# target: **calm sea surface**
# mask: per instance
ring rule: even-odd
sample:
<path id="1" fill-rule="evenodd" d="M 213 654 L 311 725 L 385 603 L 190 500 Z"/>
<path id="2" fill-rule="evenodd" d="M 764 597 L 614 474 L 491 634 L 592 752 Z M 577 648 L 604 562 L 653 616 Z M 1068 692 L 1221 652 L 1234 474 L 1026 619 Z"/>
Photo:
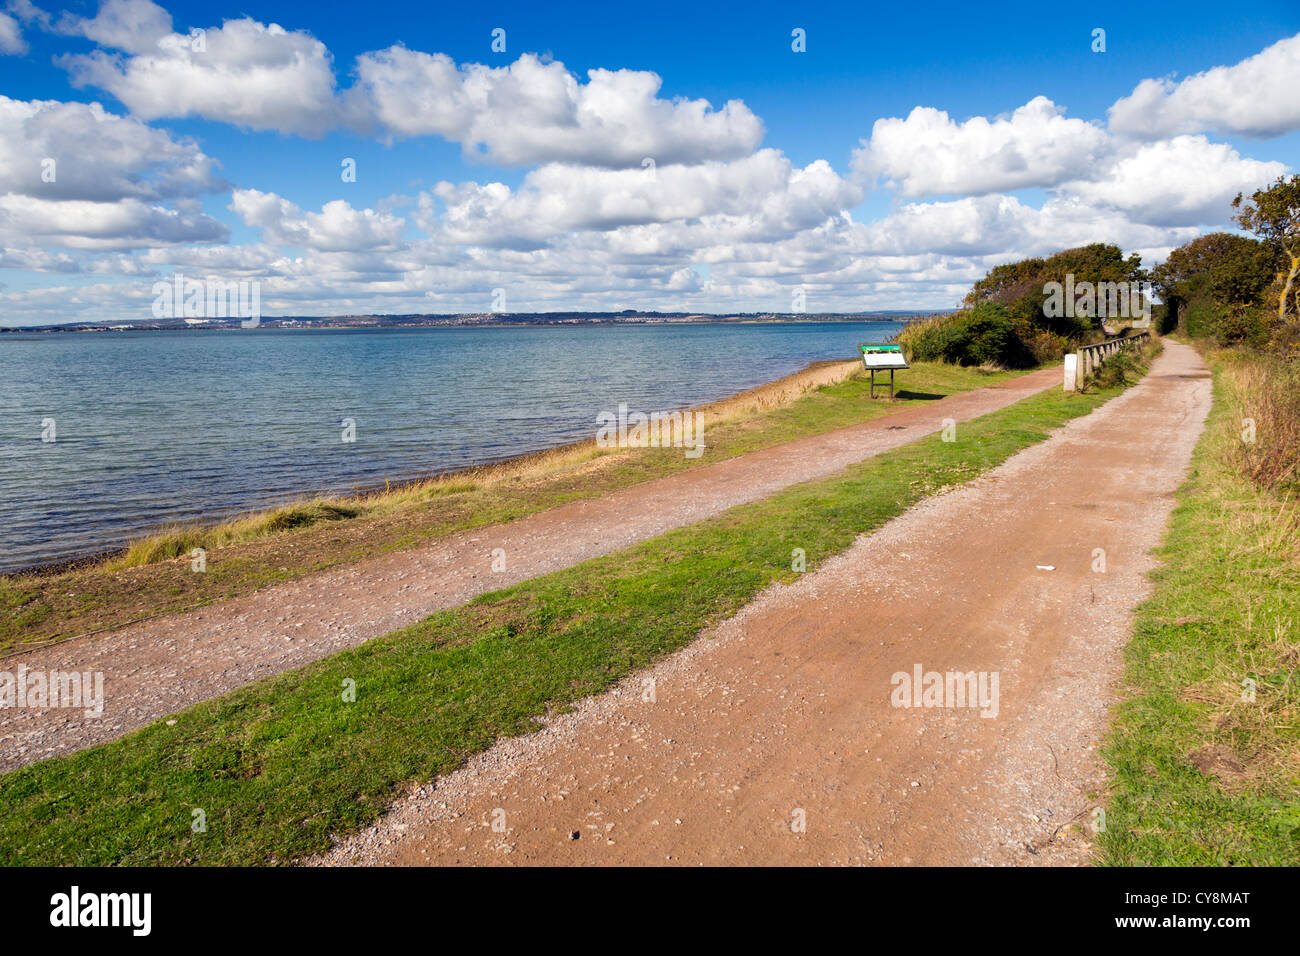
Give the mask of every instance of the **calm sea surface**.
<path id="1" fill-rule="evenodd" d="M 622 404 L 647 412 L 700 404 L 771 380 L 819 359 L 856 357 L 856 342 L 888 340 L 901 326 L 886 322 L 751 325 L 625 326 L 498 329 L 185 331 L 0 336 L 0 572 L 101 552 L 168 522 L 224 518 L 317 491 L 339 491 L 417 477 L 528 452 L 595 435 L 597 414 Z M 355 421 L 355 442 L 341 441 L 346 419 Z M 54 442 L 42 441 L 48 419 L 53 419 Z"/>

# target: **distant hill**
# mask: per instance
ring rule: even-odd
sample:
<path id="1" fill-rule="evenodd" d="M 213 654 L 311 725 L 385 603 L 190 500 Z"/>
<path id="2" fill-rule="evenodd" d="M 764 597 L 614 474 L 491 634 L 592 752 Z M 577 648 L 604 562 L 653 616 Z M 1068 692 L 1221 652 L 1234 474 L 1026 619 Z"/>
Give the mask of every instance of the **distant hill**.
<path id="1" fill-rule="evenodd" d="M 567 325 L 745 323 L 866 321 L 911 321 L 929 317 L 938 313 L 912 310 L 888 310 L 854 313 L 730 313 L 724 314 L 649 312 L 628 310 L 619 312 L 586 312 L 568 311 L 535 313 L 519 312 L 440 314 L 301 316 L 268 316 L 260 319 L 259 328 L 296 329 L 463 327 L 486 326 L 548 326 Z M 0 328 L 0 332 L 94 332 L 196 329 L 231 329 L 240 327 L 240 318 L 204 319 L 173 318 L 136 321 L 91 322 Z"/>

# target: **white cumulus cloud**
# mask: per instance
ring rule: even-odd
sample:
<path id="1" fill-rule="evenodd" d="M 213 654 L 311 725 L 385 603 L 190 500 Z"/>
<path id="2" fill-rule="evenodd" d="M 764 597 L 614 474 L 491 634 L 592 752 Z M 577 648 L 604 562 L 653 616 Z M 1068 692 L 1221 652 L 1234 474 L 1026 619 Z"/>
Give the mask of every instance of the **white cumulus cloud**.
<path id="1" fill-rule="evenodd" d="M 440 183 L 432 191 L 445 206 L 445 214 L 434 224 L 428 202 L 422 208 L 421 224 L 455 242 L 491 245 L 540 244 L 571 230 L 612 230 L 619 227 L 723 217 L 744 219 L 749 233 L 784 235 L 812 227 L 861 200 L 861 188 L 840 178 L 824 160 L 799 170 L 779 151 L 766 149 L 740 160 L 619 170 L 551 163 L 529 173 L 517 191 L 499 183 Z"/>
<path id="2" fill-rule="evenodd" d="M 662 164 L 733 158 L 752 152 L 763 136 L 763 124 L 742 102 L 733 100 L 714 110 L 706 100 L 664 99 L 658 95 L 663 81 L 655 72 L 593 69 L 584 84 L 561 63 L 526 54 L 508 66 L 460 65 L 444 54 L 429 54 L 396 46 L 357 58 L 357 83 L 348 97 L 354 122 L 374 122 L 384 134 L 399 137 L 435 135 L 460 143 L 468 155 L 512 165 L 555 161 L 606 166 L 637 166 L 647 156 Z"/>
<path id="3" fill-rule="evenodd" d="M 235 189 L 230 207 L 246 224 L 262 230 L 264 240 L 268 243 L 330 251 L 349 251 L 396 246 L 400 241 L 405 220 L 392 214 L 368 209 L 358 210 L 342 199 L 327 202 L 319 213 L 307 212 L 275 194 L 251 189 Z"/>
<path id="4" fill-rule="evenodd" d="M 0 242 L 17 245 L 34 242 L 81 250 L 123 250 L 186 243 L 227 241 L 230 229 L 212 218 L 192 210 L 184 211 L 129 198 L 113 202 L 99 202 L 80 200 L 56 201 L 10 193 L 0 197 Z"/>
<path id="5" fill-rule="evenodd" d="M 1107 147 L 1106 131 L 1089 122 L 1064 117 L 1062 108 L 1040 95 L 1008 115 L 989 119 L 979 115 L 959 124 L 944 111 L 928 107 L 915 107 L 907 118 L 883 118 L 875 121 L 870 138 L 854 153 L 853 164 L 856 172 L 870 179 L 883 178 L 908 198 L 942 195 L 976 195 L 1033 187 L 1047 187 L 1081 176 Z"/>
<path id="6" fill-rule="evenodd" d="M 0 12 L 0 54 L 7 55 L 20 55 L 26 53 L 28 48 L 27 43 L 23 38 L 21 28 L 18 22 L 13 16 Z"/>
<path id="7" fill-rule="evenodd" d="M 1138 138 L 1156 139 L 1182 133 L 1214 131 L 1227 135 L 1274 136 L 1300 129 L 1300 35 L 1284 39 L 1233 66 L 1218 66 L 1176 82 L 1167 78 L 1142 80 L 1130 96 L 1118 100 L 1108 111 L 1111 130 Z"/>
<path id="8" fill-rule="evenodd" d="M 69 261 L 57 253 L 43 259 L 32 251 L 37 243 L 63 249 L 112 250 L 226 241 L 229 228 L 198 210 L 197 196 L 226 187 L 215 173 L 216 163 L 193 142 L 150 127 L 136 119 L 109 114 L 100 104 L 67 103 L 49 100 L 20 101 L 0 95 L 0 228 L 0 239 L 8 248 L 7 261 L 15 262 L 20 253 L 39 270 L 74 271 Z M 118 257 L 99 263 L 76 263 L 76 271 L 95 271 L 115 262 L 120 272 L 131 274 L 125 258 Z"/>
<path id="9" fill-rule="evenodd" d="M 1169 140 L 1145 144 L 1102 169 L 1098 179 L 1065 184 L 1059 193 L 1080 202 L 1121 211 L 1138 222 L 1164 226 L 1213 225 L 1227 223 L 1232 213 L 1230 202 L 1240 192 L 1249 193 L 1286 173 L 1286 164 L 1242 158 L 1230 145 L 1210 142 L 1204 136 L 1182 135 Z"/>
<path id="10" fill-rule="evenodd" d="M 1127 250 L 1174 246 L 1195 237 L 1200 231 L 1192 227 L 1165 227 L 1137 223 L 1124 213 L 1065 197 L 1050 199 L 1038 209 L 1009 195 L 989 195 L 949 201 L 908 204 L 884 219 L 860 227 L 863 251 L 882 255 L 912 255 L 926 253 L 967 257 L 994 257 L 1003 262 L 1096 242 L 1114 243 Z"/>
<path id="11" fill-rule="evenodd" d="M 48 100 L 20 101 L 0 95 L 0 189 L 55 200 L 112 201 L 128 197 L 152 200 L 190 196 L 223 186 L 215 172 L 215 162 L 190 139 L 177 139 L 164 130 L 154 129 L 136 119 L 109 114 L 99 103 L 84 104 Z"/>
<path id="12" fill-rule="evenodd" d="M 82 36 L 102 46 L 134 53 L 147 53 L 157 49 L 159 42 L 172 33 L 172 18 L 166 10 L 149 0 L 104 0 L 95 18 L 86 18 L 65 12 L 53 28 L 59 33 Z"/>
<path id="13" fill-rule="evenodd" d="M 149 48 L 127 56 L 97 50 L 87 55 L 63 56 L 57 61 L 68 69 L 74 86 L 95 86 L 112 94 L 137 116 L 146 119 L 196 116 L 258 130 L 273 130 L 317 137 L 339 123 L 331 56 L 325 46 L 309 34 L 242 18 L 205 30 L 200 37 L 168 33 Z"/>

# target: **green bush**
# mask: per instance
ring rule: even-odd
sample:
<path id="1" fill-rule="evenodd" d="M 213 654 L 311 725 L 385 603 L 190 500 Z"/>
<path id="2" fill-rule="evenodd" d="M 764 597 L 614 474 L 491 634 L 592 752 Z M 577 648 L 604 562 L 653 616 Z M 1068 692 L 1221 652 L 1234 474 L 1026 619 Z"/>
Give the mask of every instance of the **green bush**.
<path id="1" fill-rule="evenodd" d="M 1017 324 L 1017 334 L 1031 356 L 1034 364 L 1040 364 L 1059 361 L 1066 352 L 1071 350 L 1071 343 L 1066 337 L 1054 332 L 1029 326 L 1025 327 Z"/>
<path id="2" fill-rule="evenodd" d="M 1146 372 L 1155 356 L 1163 352 L 1163 343 L 1158 339 L 1148 339 L 1144 342 L 1131 344 L 1128 348 L 1117 352 L 1108 357 L 1085 382 L 1085 389 L 1098 388 L 1103 390 L 1135 382 Z"/>
<path id="3" fill-rule="evenodd" d="M 1086 246 L 1063 250 L 1046 258 L 1033 258 L 997 266 L 975 284 L 965 298 L 967 305 L 989 303 L 1004 306 L 1020 330 L 1021 338 L 1028 341 L 1025 330 L 1045 331 L 1070 342 L 1085 341 L 1098 334 L 1100 324 L 1097 318 L 1072 310 L 1070 315 L 1047 315 L 1048 283 L 1067 284 L 1070 275 L 1078 283 L 1122 282 L 1139 283 L 1148 278 L 1138 254 L 1126 256 L 1117 245 L 1094 243 Z M 1052 357 L 1059 358 L 1061 353 L 1057 352 Z"/>
<path id="4" fill-rule="evenodd" d="M 1137 373 L 1139 366 L 1138 360 L 1131 351 L 1121 351 L 1111 356 L 1102 364 L 1093 377 L 1093 383 L 1100 389 L 1107 389 L 1122 384 Z"/>
<path id="5" fill-rule="evenodd" d="M 939 361 L 962 365 L 995 365 L 1011 368 L 1024 368 L 1038 364 L 1034 352 L 1017 331 L 1017 326 L 1005 306 L 985 302 L 964 311 L 936 317 L 927 321 L 910 325 L 897 335 L 896 341 L 902 345 L 910 361 Z"/>
<path id="6" fill-rule="evenodd" d="M 1219 341 L 1223 344 L 1243 344 L 1254 347 L 1263 346 L 1269 340 L 1273 316 L 1269 310 L 1261 304 L 1230 306 L 1220 318 L 1218 336 Z"/>
<path id="7" fill-rule="evenodd" d="M 1184 302 L 1182 309 L 1182 322 L 1187 334 L 1194 338 L 1217 339 L 1216 332 L 1221 311 L 1219 306 L 1208 299 L 1200 298 Z"/>
<path id="8" fill-rule="evenodd" d="M 1274 322 L 1273 314 L 1261 303 L 1224 305 L 1206 297 L 1197 297 L 1186 302 L 1183 311 L 1184 325 L 1189 337 L 1208 339 L 1222 346 L 1244 345 L 1259 347 L 1269 340 Z"/>

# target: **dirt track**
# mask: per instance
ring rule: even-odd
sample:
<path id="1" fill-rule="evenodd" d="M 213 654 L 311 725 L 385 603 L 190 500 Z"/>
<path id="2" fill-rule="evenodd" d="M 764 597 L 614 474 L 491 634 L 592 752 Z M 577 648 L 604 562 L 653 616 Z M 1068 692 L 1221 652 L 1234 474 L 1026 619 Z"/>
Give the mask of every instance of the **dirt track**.
<path id="1" fill-rule="evenodd" d="M 503 742 L 460 771 L 414 792 L 377 825 L 338 846 L 322 863 L 549 864 L 841 863 L 922 864 L 1081 863 L 1090 857 L 1090 837 L 1071 828 L 1094 820 L 1088 795 L 1105 787 L 1096 749 L 1115 690 L 1133 609 L 1147 591 L 1146 574 L 1210 405 L 1209 375 L 1192 349 L 1170 342 L 1143 383 L 971 485 L 916 507 L 794 585 L 773 588 L 711 635 L 528 737 Z M 998 673 L 998 715 L 985 718 L 975 709 L 891 707 L 892 674 L 924 670 Z"/>
<path id="2" fill-rule="evenodd" d="M 638 485 L 596 500 L 571 504 L 502 525 L 454 536 L 429 546 L 372 559 L 191 612 L 140 624 L 118 631 L 6 657 L 4 669 L 100 671 L 104 674 L 104 714 L 87 720 L 81 710 L 0 710 L 0 771 L 115 738 L 170 713 L 268 675 L 301 666 L 492 590 L 560 569 L 711 516 L 793 484 L 832 474 L 848 465 L 938 431 L 947 417 L 960 423 L 996 410 L 1060 382 L 1060 369 L 1045 369 L 989 387 L 902 409 L 886 417 Z M 492 551 L 505 551 L 506 572 L 491 571 Z"/>

